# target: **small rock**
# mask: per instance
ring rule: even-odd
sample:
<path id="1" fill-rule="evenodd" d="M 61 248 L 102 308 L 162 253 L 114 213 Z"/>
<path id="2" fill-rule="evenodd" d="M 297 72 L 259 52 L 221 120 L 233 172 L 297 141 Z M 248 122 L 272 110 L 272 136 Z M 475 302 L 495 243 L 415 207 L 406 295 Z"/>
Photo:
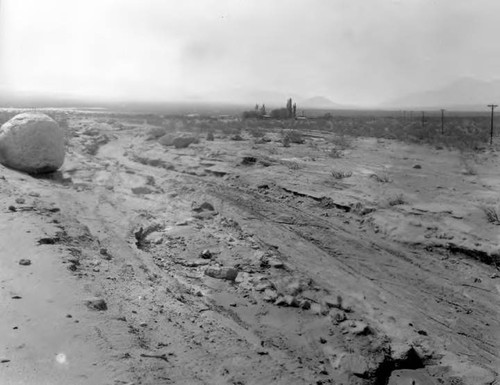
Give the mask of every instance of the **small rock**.
<path id="1" fill-rule="evenodd" d="M 295 296 L 289 295 L 285 295 L 284 298 L 287 306 L 294 307 L 299 307 L 299 302 Z"/>
<path id="2" fill-rule="evenodd" d="M 104 311 L 108 309 L 105 300 L 101 298 L 91 298 L 84 300 L 85 305 L 91 310 Z"/>
<path id="3" fill-rule="evenodd" d="M 284 263 L 278 260 L 274 259 L 270 259 L 268 262 L 269 266 L 279 269 L 284 268 Z"/>
<path id="4" fill-rule="evenodd" d="M 211 254 L 210 250 L 206 249 L 201 252 L 200 257 L 204 259 L 211 259 L 212 257 L 212 252 Z"/>
<path id="5" fill-rule="evenodd" d="M 421 169 L 422 168 L 421 165 L 417 164 L 412 167 L 415 169 Z"/>
<path id="6" fill-rule="evenodd" d="M 196 212 L 211 211 L 215 211 L 215 209 L 213 205 L 207 202 L 205 202 L 200 205 L 198 205 L 195 203 L 193 203 L 192 208 L 192 210 Z"/>
<path id="7" fill-rule="evenodd" d="M 365 323 L 360 321 L 354 320 L 350 321 L 346 321 L 342 323 L 342 325 L 343 329 L 355 335 L 368 335 L 373 334 L 373 330 Z"/>
<path id="8" fill-rule="evenodd" d="M 271 302 L 276 301 L 276 300 L 278 297 L 277 291 L 270 288 L 268 288 L 264 290 L 263 297 L 264 301 Z"/>
<path id="9" fill-rule="evenodd" d="M 311 303 L 307 300 L 302 300 L 299 305 L 302 309 L 307 310 L 311 308 Z"/>
<path id="10" fill-rule="evenodd" d="M 333 308 L 338 308 L 340 309 L 342 305 L 342 300 L 341 296 L 325 296 L 322 301 L 326 307 Z"/>
<path id="11" fill-rule="evenodd" d="M 19 265 L 21 265 L 26 266 L 31 265 L 31 260 L 29 259 L 23 259 L 19 260 Z"/>
<path id="12" fill-rule="evenodd" d="M 23 204 L 25 203 L 25 199 L 20 197 L 18 198 L 16 198 L 15 201 L 17 204 Z"/>
<path id="13" fill-rule="evenodd" d="M 188 220 L 183 220 L 185 221 L 180 221 L 175 223 L 175 226 L 186 226 L 190 223 L 189 222 Z"/>
<path id="14" fill-rule="evenodd" d="M 345 312 L 339 309 L 331 309 L 329 312 L 329 314 L 334 324 L 339 324 L 347 319 Z"/>
<path id="15" fill-rule="evenodd" d="M 286 306 L 287 304 L 285 298 L 282 296 L 281 296 L 277 298 L 274 303 L 277 306 Z"/>
<path id="16" fill-rule="evenodd" d="M 11 205 L 11 206 L 8 207 L 8 210 L 14 212 L 18 211 L 17 210 L 16 207 Z"/>
<path id="17" fill-rule="evenodd" d="M 72 315 L 71 314 L 67 314 L 66 317 L 67 318 L 72 318 Z"/>
<path id="18" fill-rule="evenodd" d="M 0 363 L 7 363 L 11 361 L 8 359 L 0 359 Z"/>
<path id="19" fill-rule="evenodd" d="M 210 267 L 205 270 L 205 275 L 209 276 L 213 278 L 229 280 L 234 281 L 238 275 L 238 271 L 236 269 L 228 267 Z"/>
<path id="20" fill-rule="evenodd" d="M 319 339 L 321 344 L 325 344 L 327 341 L 324 337 L 320 337 L 320 339 Z"/>
<path id="21" fill-rule="evenodd" d="M 139 325 L 142 327 L 146 327 L 147 325 L 147 323 L 145 322 L 141 322 Z"/>
<path id="22" fill-rule="evenodd" d="M 204 211 L 206 212 L 201 212 L 193 215 L 193 218 L 202 220 L 209 219 L 217 215 L 218 215 L 218 213 L 214 211 Z"/>

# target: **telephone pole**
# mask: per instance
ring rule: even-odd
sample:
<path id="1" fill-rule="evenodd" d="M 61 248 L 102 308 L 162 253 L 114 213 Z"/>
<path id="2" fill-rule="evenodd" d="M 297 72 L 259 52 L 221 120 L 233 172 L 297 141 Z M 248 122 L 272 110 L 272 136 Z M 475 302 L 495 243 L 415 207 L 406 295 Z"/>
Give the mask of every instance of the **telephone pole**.
<path id="1" fill-rule="evenodd" d="M 493 130 L 494 112 L 494 108 L 498 107 L 498 105 L 492 104 L 487 106 L 491 108 L 491 123 L 490 140 L 490 145 L 494 144 L 493 143 Z"/>
<path id="2" fill-rule="evenodd" d="M 443 136 L 444 133 L 444 113 L 445 109 L 441 109 L 441 132 Z"/>

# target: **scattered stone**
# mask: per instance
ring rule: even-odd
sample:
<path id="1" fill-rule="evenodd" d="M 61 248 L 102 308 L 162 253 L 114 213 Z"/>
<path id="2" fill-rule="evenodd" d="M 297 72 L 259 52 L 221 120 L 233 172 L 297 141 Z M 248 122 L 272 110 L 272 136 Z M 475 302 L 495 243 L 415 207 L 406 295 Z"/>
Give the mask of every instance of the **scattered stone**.
<path id="1" fill-rule="evenodd" d="M 238 274 L 238 272 L 236 269 L 228 267 L 210 267 L 205 270 L 205 275 L 218 279 L 223 279 L 233 281 L 235 280 Z"/>
<path id="2" fill-rule="evenodd" d="M 11 206 L 8 207 L 8 210 L 14 212 L 18 211 L 17 210 L 16 207 L 11 205 Z"/>
<path id="3" fill-rule="evenodd" d="M 142 327 L 146 327 L 147 325 L 147 323 L 145 322 L 141 322 L 139 325 Z"/>
<path id="4" fill-rule="evenodd" d="M 345 368 L 349 372 L 355 375 L 355 376 L 365 378 L 370 370 L 369 366 L 363 357 L 359 355 L 355 354 L 348 354 L 343 357 L 341 361 L 341 367 Z"/>
<path id="5" fill-rule="evenodd" d="M 173 140 L 173 144 L 176 149 L 185 148 L 186 148 L 192 143 L 196 143 L 197 141 L 197 139 L 193 137 L 189 137 L 188 136 L 184 137 L 178 137 L 174 139 Z"/>
<path id="6" fill-rule="evenodd" d="M 23 204 L 25 203 L 25 199 L 20 197 L 18 198 L 16 198 L 15 201 L 17 204 Z"/>
<path id="7" fill-rule="evenodd" d="M 367 335 L 374 334 L 373 330 L 365 323 L 361 321 L 353 320 L 349 321 L 344 321 L 341 326 L 346 331 L 352 333 L 350 334 L 359 335 Z"/>
<path id="8" fill-rule="evenodd" d="M 0 128 L 0 162 L 6 166 L 14 169 L 34 174 L 54 172 L 60 168 L 64 162 L 65 152 L 65 136 L 64 132 L 54 120 L 45 114 L 35 113 L 23 113 L 15 116 Z"/>
<path id="9" fill-rule="evenodd" d="M 217 215 L 218 213 L 214 211 L 206 211 L 208 212 L 204 212 L 198 213 L 193 215 L 193 218 L 205 220 L 203 219 L 209 219 Z"/>
<path id="10" fill-rule="evenodd" d="M 280 296 L 275 300 L 274 304 L 277 306 L 286 306 L 287 304 L 285 298 L 282 296 Z"/>
<path id="11" fill-rule="evenodd" d="M 322 301 L 326 307 L 332 308 L 336 308 L 341 309 L 342 303 L 342 297 L 340 296 L 325 296 L 322 300 Z"/>
<path id="12" fill-rule="evenodd" d="M 207 202 L 205 202 L 200 205 L 198 205 L 195 203 L 193 203 L 192 208 L 192 210 L 196 212 L 211 211 L 215 211 L 215 209 L 213 205 Z"/>
<path id="13" fill-rule="evenodd" d="M 210 264 L 210 260 L 202 259 L 194 259 L 196 260 L 186 261 L 176 261 L 176 263 L 180 264 L 187 267 L 195 267 L 204 266 Z"/>
<path id="14" fill-rule="evenodd" d="M 331 309 L 329 312 L 329 314 L 334 324 L 339 324 L 346 320 L 347 318 L 345 312 L 339 309 Z"/>
<path id="15" fill-rule="evenodd" d="M 33 197 L 40 197 L 40 194 L 37 192 L 31 192 L 27 194 L 30 196 Z"/>
<path id="16" fill-rule="evenodd" d="M 320 337 L 320 339 L 319 340 L 321 344 L 325 344 L 327 341 L 324 337 Z"/>
<path id="17" fill-rule="evenodd" d="M 254 289 L 257 291 L 264 291 L 269 288 L 271 289 L 273 288 L 273 284 L 272 283 L 268 281 L 264 281 L 256 285 Z"/>
<path id="18" fill-rule="evenodd" d="M 417 164 L 412 167 L 415 169 L 421 169 L 422 168 L 421 165 Z"/>
<path id="19" fill-rule="evenodd" d="M 299 307 L 299 302 L 295 296 L 289 295 L 285 295 L 284 298 L 287 306 L 294 307 Z"/>
<path id="20" fill-rule="evenodd" d="M 264 290 L 263 297 L 264 301 L 268 302 L 272 302 L 276 301 L 278 297 L 278 293 L 274 290 L 270 288 L 268 288 Z"/>
<path id="21" fill-rule="evenodd" d="M 200 257 L 204 259 L 211 259 L 212 257 L 212 252 L 211 254 L 210 250 L 206 249 L 201 252 Z"/>
<path id="22" fill-rule="evenodd" d="M 22 297 L 17 295 L 15 295 L 10 298 L 12 299 L 22 299 Z"/>
<path id="23" fill-rule="evenodd" d="M 319 369 L 319 373 L 322 375 L 328 375 L 328 371 L 327 371 L 325 366 L 324 365 L 320 365 L 318 369 Z"/>
<path id="24" fill-rule="evenodd" d="M 258 349 L 257 352 L 258 355 L 267 355 L 270 353 L 266 350 L 262 349 Z"/>
<path id="25" fill-rule="evenodd" d="M 278 260 L 274 259 L 270 259 L 268 262 L 269 266 L 274 268 L 279 269 L 284 268 L 284 263 Z"/>
<path id="26" fill-rule="evenodd" d="M 104 311 L 108 309 L 105 300 L 101 298 L 91 298 L 84 300 L 85 305 L 91 310 Z"/>
<path id="27" fill-rule="evenodd" d="M 20 260 L 19 261 L 19 265 L 27 266 L 31 265 L 31 260 L 29 259 L 22 259 Z"/>
<path id="28" fill-rule="evenodd" d="M 311 307 L 311 303 L 307 300 L 302 300 L 299 305 L 302 309 L 307 310 L 309 310 Z"/>
<path id="29" fill-rule="evenodd" d="M 420 335 L 426 336 L 429 334 L 424 330 L 419 330 L 416 332 Z"/>
<path id="30" fill-rule="evenodd" d="M 0 363 L 7 363 L 11 361 L 10 359 L 0 359 Z"/>
<path id="31" fill-rule="evenodd" d="M 71 314 L 67 314 L 66 317 L 67 318 L 72 318 L 72 315 Z"/>
<path id="32" fill-rule="evenodd" d="M 187 226 L 189 224 L 189 220 L 183 220 L 185 221 L 180 221 L 175 223 L 175 226 Z"/>

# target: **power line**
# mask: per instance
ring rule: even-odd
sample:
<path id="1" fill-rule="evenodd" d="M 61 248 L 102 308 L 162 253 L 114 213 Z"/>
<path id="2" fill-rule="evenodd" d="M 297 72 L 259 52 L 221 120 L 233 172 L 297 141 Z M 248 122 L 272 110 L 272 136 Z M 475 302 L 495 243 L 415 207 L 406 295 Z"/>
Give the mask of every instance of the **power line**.
<path id="1" fill-rule="evenodd" d="M 491 108 L 491 122 L 490 139 L 490 145 L 494 144 L 493 143 L 493 129 L 494 113 L 494 109 L 499 106 L 498 105 L 492 104 L 487 106 Z"/>

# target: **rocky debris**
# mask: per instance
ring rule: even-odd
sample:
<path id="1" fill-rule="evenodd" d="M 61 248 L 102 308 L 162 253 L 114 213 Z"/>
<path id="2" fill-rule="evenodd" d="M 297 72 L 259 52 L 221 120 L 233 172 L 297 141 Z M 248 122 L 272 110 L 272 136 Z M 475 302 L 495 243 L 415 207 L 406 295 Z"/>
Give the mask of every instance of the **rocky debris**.
<path id="1" fill-rule="evenodd" d="M 190 144 L 195 143 L 198 141 L 195 137 L 191 137 L 187 136 L 185 137 L 178 137 L 173 140 L 173 143 L 174 147 L 178 149 L 183 148 L 187 148 Z"/>
<path id="2" fill-rule="evenodd" d="M 370 367 L 367 362 L 365 358 L 358 354 L 346 354 L 341 360 L 341 367 L 347 372 L 352 374 L 357 377 L 365 378 L 369 377 Z"/>
<path id="3" fill-rule="evenodd" d="M 332 309 L 329 311 L 329 315 L 332 320 L 333 323 L 335 324 L 339 324 L 346 320 L 347 318 L 345 312 L 339 309 Z"/>
<path id="4" fill-rule="evenodd" d="M 95 297 L 97 298 L 89 298 L 84 300 L 84 303 L 89 309 L 99 311 L 106 311 L 108 308 L 106 303 L 104 299 Z"/>
<path id="5" fill-rule="evenodd" d="M 205 212 L 197 213 L 193 215 L 193 218 L 202 220 L 209 219 L 217 215 L 218 213 L 214 211 L 207 211 Z"/>
<path id="6" fill-rule="evenodd" d="M 273 302 L 277 300 L 278 296 L 278 294 L 276 290 L 269 288 L 268 288 L 264 290 L 263 297 L 264 301 L 269 302 Z"/>
<path id="7" fill-rule="evenodd" d="M 219 279 L 223 279 L 233 281 L 235 280 L 239 272 L 235 269 L 230 267 L 210 267 L 205 270 L 205 275 L 206 275 L 213 278 Z"/>
<path id="8" fill-rule="evenodd" d="M 285 267 L 284 263 L 277 258 L 277 257 L 272 254 L 268 252 L 265 252 L 260 258 L 260 266 L 263 268 L 267 268 L 272 267 L 277 269 L 281 269 Z"/>
<path id="9" fill-rule="evenodd" d="M 15 199 L 16 204 L 25 204 L 25 199 L 21 197 L 19 197 Z"/>
<path id="10" fill-rule="evenodd" d="M 203 259 L 211 259 L 213 255 L 212 254 L 210 251 L 211 250 L 206 249 L 204 250 L 200 253 L 200 257 Z"/>
<path id="11" fill-rule="evenodd" d="M 27 266 L 31 265 L 31 260 L 29 259 L 24 259 L 24 258 L 19 260 L 19 265 Z"/>
<path id="12" fill-rule="evenodd" d="M 342 329 L 346 332 L 356 335 L 367 335 L 374 334 L 374 331 L 365 323 L 361 321 L 353 320 L 346 320 L 340 324 Z"/>
<path id="13" fill-rule="evenodd" d="M 198 204 L 195 202 L 193 202 L 191 206 L 192 211 L 199 212 L 197 213 L 208 211 L 215 211 L 215 209 L 213 205 L 207 202 L 203 202 L 202 204 Z"/>
<path id="14" fill-rule="evenodd" d="M 11 168 L 33 174 L 47 173 L 56 171 L 62 166 L 65 156 L 65 137 L 64 132 L 55 121 L 45 114 L 33 113 L 23 113 L 15 116 L 0 128 L 0 162 L 6 166 Z"/>
<path id="15" fill-rule="evenodd" d="M 300 306 L 300 304 L 296 297 L 291 295 L 286 295 L 284 296 L 279 296 L 276 300 L 274 304 L 277 306 L 281 306 L 298 307 Z"/>

